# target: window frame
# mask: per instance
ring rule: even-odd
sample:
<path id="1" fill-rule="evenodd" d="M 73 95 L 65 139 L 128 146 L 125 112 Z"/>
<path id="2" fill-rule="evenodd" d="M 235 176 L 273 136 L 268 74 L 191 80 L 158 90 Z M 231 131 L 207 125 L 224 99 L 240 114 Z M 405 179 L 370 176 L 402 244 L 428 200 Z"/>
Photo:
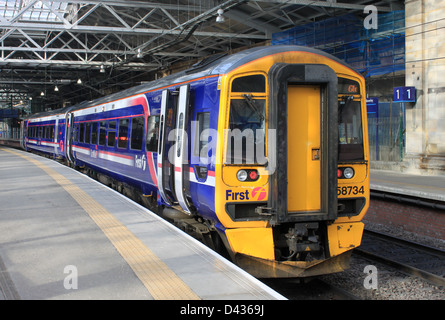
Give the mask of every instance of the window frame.
<path id="1" fill-rule="evenodd" d="M 152 152 L 157 153 L 158 151 L 159 138 L 160 122 L 160 115 L 152 115 L 148 117 L 147 122 L 146 143 L 146 151 L 148 152 Z M 152 119 L 158 119 L 153 122 L 150 120 Z M 154 128 L 153 128 L 152 123 L 155 123 L 154 124 Z"/>
<path id="2" fill-rule="evenodd" d="M 127 149 L 128 147 L 129 136 L 129 132 L 130 118 L 121 118 L 123 119 L 119 119 L 117 124 L 118 126 L 117 131 L 117 135 L 118 139 L 117 140 L 117 148 L 122 149 Z M 121 135 L 121 127 L 124 126 L 120 123 L 124 121 L 127 121 L 125 139 L 121 140 L 122 136 L 123 137 L 125 136 Z M 121 141 L 123 141 L 125 142 L 125 146 L 121 146 Z"/>
<path id="3" fill-rule="evenodd" d="M 139 116 L 131 118 L 130 133 L 130 149 L 132 150 L 141 151 L 144 143 L 144 139 L 143 141 L 144 136 L 145 120 L 143 116 Z M 141 122 L 137 124 L 143 123 L 142 124 L 140 132 L 141 136 L 137 141 L 138 145 L 135 147 L 136 140 L 134 138 L 134 132 L 140 128 L 135 128 L 133 127 L 135 122 L 141 120 Z"/>

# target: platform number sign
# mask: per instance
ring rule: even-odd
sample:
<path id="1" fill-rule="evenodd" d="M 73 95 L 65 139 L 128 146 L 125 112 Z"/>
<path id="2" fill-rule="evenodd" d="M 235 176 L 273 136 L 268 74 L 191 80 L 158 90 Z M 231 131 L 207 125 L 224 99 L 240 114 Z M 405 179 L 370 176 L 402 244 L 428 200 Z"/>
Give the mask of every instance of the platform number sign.
<path id="1" fill-rule="evenodd" d="M 415 102 L 416 100 L 416 94 L 415 87 L 395 87 L 393 93 L 393 102 Z"/>

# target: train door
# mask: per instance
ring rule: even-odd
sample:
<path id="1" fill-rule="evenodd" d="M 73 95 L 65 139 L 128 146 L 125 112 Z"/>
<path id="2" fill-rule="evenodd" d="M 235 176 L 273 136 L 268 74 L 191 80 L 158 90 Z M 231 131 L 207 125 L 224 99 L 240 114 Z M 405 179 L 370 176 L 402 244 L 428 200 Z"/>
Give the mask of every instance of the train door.
<path id="1" fill-rule="evenodd" d="M 182 209 L 187 213 L 191 213 L 191 208 L 186 195 L 189 188 L 189 147 L 188 149 L 189 141 L 187 132 L 188 128 L 189 118 L 188 116 L 189 112 L 189 107 L 190 85 L 187 84 L 180 87 L 178 100 L 178 104 L 176 126 L 176 145 L 174 157 L 174 177 L 175 193 L 178 201 Z"/>
<path id="2" fill-rule="evenodd" d="M 287 191 L 288 209 L 291 212 L 306 211 L 304 212 L 318 211 L 321 209 L 320 196 L 320 183 L 321 179 L 320 172 L 320 135 L 321 131 L 320 124 L 320 108 L 321 104 L 320 91 L 320 86 L 293 85 L 289 85 L 287 94 L 288 128 L 287 132 L 288 150 L 287 157 L 288 187 Z"/>
<path id="3" fill-rule="evenodd" d="M 176 107 L 176 100 L 174 95 L 167 89 L 162 91 L 160 119 L 160 126 L 159 128 L 160 136 L 158 144 L 157 171 L 158 188 L 161 196 L 165 203 L 171 205 L 175 203 L 176 198 L 174 192 L 174 181 L 173 177 L 174 169 L 174 150 L 172 150 L 172 140 L 174 139 L 174 131 Z M 173 139 L 171 134 L 173 130 Z"/>
<path id="4" fill-rule="evenodd" d="M 72 150 L 73 134 L 73 130 L 74 114 L 72 113 L 68 113 L 66 114 L 66 118 L 65 125 L 66 123 L 65 130 L 65 139 L 66 139 L 65 143 L 66 151 L 66 155 L 67 159 L 71 162 L 74 162 L 74 158 Z"/>
<path id="5" fill-rule="evenodd" d="M 284 64 L 279 62 L 269 70 L 269 129 L 276 132 L 276 146 L 269 146 L 269 153 L 275 156 L 274 162 L 275 168 L 269 179 L 269 199 L 264 211 L 273 216 L 278 223 L 303 221 L 336 220 L 337 215 L 337 177 L 338 135 L 337 110 L 338 112 L 337 76 L 331 68 L 325 65 Z"/>
<path id="6" fill-rule="evenodd" d="M 57 149 L 59 145 L 58 144 L 58 138 L 59 124 L 59 120 L 57 117 L 55 121 L 55 126 L 54 126 L 52 138 L 53 138 L 54 146 L 54 153 L 57 157 L 58 153 Z"/>

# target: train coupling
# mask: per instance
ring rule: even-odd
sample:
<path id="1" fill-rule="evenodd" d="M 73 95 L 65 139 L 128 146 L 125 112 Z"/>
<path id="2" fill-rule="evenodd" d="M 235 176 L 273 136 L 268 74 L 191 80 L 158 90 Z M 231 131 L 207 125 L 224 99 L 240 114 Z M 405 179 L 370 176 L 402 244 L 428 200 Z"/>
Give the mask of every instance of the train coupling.
<path id="1" fill-rule="evenodd" d="M 320 225 L 316 222 L 309 223 L 296 223 L 293 228 L 289 228 L 288 234 L 285 234 L 287 244 L 289 248 L 289 252 L 296 254 L 305 252 L 309 252 L 320 251 L 320 243 L 318 235 L 316 233 Z"/>

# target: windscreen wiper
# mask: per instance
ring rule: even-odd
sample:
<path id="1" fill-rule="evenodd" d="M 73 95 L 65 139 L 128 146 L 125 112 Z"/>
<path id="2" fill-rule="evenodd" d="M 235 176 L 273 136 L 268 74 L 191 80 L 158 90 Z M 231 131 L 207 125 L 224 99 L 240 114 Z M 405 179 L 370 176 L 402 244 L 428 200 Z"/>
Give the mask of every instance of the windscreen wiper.
<path id="1" fill-rule="evenodd" d="M 259 117 L 261 121 L 264 121 L 265 117 L 263 115 L 256 107 L 254 100 L 252 99 L 252 95 L 248 94 L 244 94 L 242 95 L 245 100 L 249 106 Z"/>

